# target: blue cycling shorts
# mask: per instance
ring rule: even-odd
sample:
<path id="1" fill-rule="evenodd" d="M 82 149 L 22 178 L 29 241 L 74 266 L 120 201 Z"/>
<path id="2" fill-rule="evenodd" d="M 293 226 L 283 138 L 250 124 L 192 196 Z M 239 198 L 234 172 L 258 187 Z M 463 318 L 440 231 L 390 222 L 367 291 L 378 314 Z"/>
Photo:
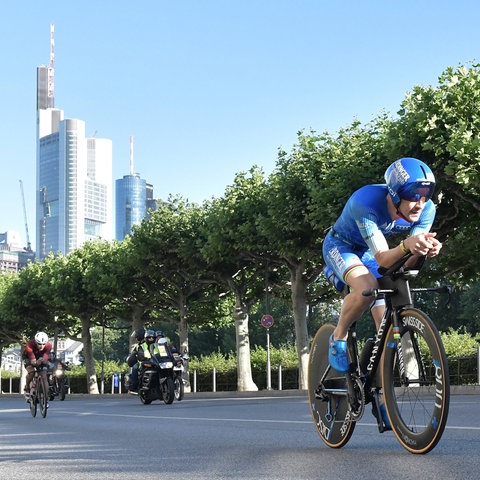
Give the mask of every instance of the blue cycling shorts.
<path id="1" fill-rule="evenodd" d="M 379 266 L 372 252 L 367 249 L 360 249 L 359 247 L 347 243 L 343 240 L 334 235 L 332 231 L 329 231 L 325 238 L 323 245 L 323 256 L 326 264 L 325 273 L 328 279 L 338 290 L 342 290 L 342 286 L 339 282 L 345 282 L 345 275 L 354 267 L 363 265 L 367 267 L 376 279 L 382 276 L 377 272 Z"/>

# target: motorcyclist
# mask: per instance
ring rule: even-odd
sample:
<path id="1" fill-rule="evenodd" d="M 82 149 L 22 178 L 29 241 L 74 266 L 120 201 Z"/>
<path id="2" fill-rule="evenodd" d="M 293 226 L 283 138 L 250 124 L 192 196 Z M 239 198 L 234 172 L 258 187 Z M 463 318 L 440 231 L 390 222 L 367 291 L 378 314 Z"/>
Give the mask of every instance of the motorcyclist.
<path id="1" fill-rule="evenodd" d="M 151 358 L 155 355 L 159 354 L 157 343 L 155 341 L 155 334 L 154 330 L 149 329 L 145 331 L 144 338 L 144 342 L 138 347 L 137 355 L 139 362 L 141 362 L 146 359 Z"/>
<path id="2" fill-rule="evenodd" d="M 33 379 L 35 372 L 35 367 L 48 364 L 49 356 L 52 349 L 52 345 L 48 340 L 48 335 L 44 332 L 40 331 L 35 334 L 34 338 L 26 343 L 23 354 L 23 360 L 25 368 L 27 371 L 26 380 L 26 384 L 24 388 L 24 394 L 27 401 L 30 399 L 30 384 Z"/>
<path id="3" fill-rule="evenodd" d="M 137 342 L 133 345 L 131 352 L 127 358 L 127 363 L 131 369 L 129 375 L 128 390 L 132 391 L 136 391 L 138 388 L 138 376 L 139 366 L 138 351 L 142 343 L 144 342 L 145 330 L 143 327 L 141 327 L 134 330 L 131 334 L 131 338 Z"/>
<path id="4" fill-rule="evenodd" d="M 56 352 L 52 350 L 49 355 L 48 366 L 48 371 L 49 373 L 55 371 L 59 365 L 64 370 L 68 370 L 70 369 L 68 365 L 62 360 L 57 357 Z"/>
<path id="5" fill-rule="evenodd" d="M 158 345 L 160 343 L 160 339 L 165 338 L 166 338 L 167 341 L 169 353 L 175 357 L 179 355 L 180 355 L 177 348 L 174 345 L 170 344 L 170 343 L 161 330 L 157 330 L 155 333 L 156 339 L 155 337 L 155 341 Z"/>
<path id="6" fill-rule="evenodd" d="M 49 386 L 50 400 L 53 400 L 55 395 L 60 395 L 59 386 L 57 382 L 57 377 L 58 379 L 62 378 L 62 388 L 66 385 L 68 389 L 68 378 L 65 372 L 70 369 L 69 365 L 61 359 L 57 357 L 56 352 L 52 350 L 49 355 L 47 366 L 47 371 Z M 62 373 L 60 374 L 59 369 Z"/>

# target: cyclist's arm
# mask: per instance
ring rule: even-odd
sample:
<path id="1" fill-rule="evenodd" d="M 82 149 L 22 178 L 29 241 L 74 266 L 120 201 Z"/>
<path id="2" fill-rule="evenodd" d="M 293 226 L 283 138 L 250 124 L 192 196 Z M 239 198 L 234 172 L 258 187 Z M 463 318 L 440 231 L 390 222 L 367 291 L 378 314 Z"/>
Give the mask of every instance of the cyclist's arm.
<path id="1" fill-rule="evenodd" d="M 441 247 L 441 243 L 435 239 L 436 234 L 428 232 L 420 233 L 409 237 L 401 242 L 396 246 L 390 249 L 382 233 L 378 232 L 383 236 L 384 243 L 377 241 L 378 246 L 376 251 L 372 251 L 379 265 L 387 268 L 393 264 L 408 252 L 410 252 L 414 254 L 412 258 L 407 261 L 406 266 L 410 267 L 416 264 L 418 257 L 427 255 L 428 256 L 433 256 L 437 255 Z"/>
<path id="2" fill-rule="evenodd" d="M 388 267 L 395 263 L 398 260 L 406 253 L 402 248 L 400 244 L 393 248 L 390 248 L 384 235 L 378 226 L 378 221 L 375 215 L 366 215 L 357 221 L 357 224 L 360 231 L 365 242 L 374 256 L 379 266 Z"/>
<path id="3" fill-rule="evenodd" d="M 372 239 L 370 248 L 379 266 L 388 267 L 395 263 L 398 260 L 406 254 L 402 249 L 400 245 L 396 246 L 393 248 L 389 248 L 388 244 L 382 232 L 377 228 Z"/>
<path id="4" fill-rule="evenodd" d="M 36 359 L 33 349 L 28 342 L 25 347 L 25 353 L 26 357 L 30 362 L 31 363 L 37 360 Z"/>

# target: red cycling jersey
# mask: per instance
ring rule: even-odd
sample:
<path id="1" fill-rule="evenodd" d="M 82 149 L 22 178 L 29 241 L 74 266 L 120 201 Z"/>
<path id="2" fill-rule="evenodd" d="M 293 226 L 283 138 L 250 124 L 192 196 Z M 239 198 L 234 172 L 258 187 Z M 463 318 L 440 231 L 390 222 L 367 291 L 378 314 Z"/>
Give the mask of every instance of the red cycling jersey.
<path id="1" fill-rule="evenodd" d="M 52 350 L 52 344 L 49 342 L 46 343 L 43 350 L 39 350 L 38 346 L 35 340 L 30 340 L 25 347 L 25 357 L 32 361 L 40 359 L 47 361 L 49 358 L 50 351 Z"/>

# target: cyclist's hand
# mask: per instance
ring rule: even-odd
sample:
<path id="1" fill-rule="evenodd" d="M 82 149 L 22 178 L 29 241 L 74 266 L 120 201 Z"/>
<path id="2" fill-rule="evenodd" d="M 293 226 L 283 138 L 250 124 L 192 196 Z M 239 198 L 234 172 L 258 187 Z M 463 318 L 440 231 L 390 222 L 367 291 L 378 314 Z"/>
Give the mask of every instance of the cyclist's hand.
<path id="1" fill-rule="evenodd" d="M 404 245 L 414 254 L 423 256 L 427 255 L 432 256 L 439 253 L 438 252 L 441 247 L 441 243 L 435 239 L 436 233 L 427 232 L 419 234 L 409 237 L 404 241 Z M 433 251 L 431 255 L 429 255 L 429 251 Z"/>
<path id="2" fill-rule="evenodd" d="M 430 248 L 428 254 L 427 252 L 427 257 L 432 257 L 438 255 L 442 247 L 442 243 L 435 238 L 431 238 L 430 240 L 433 246 Z"/>
<path id="3" fill-rule="evenodd" d="M 37 359 L 36 364 L 36 366 L 40 366 L 44 363 L 43 359 Z"/>

